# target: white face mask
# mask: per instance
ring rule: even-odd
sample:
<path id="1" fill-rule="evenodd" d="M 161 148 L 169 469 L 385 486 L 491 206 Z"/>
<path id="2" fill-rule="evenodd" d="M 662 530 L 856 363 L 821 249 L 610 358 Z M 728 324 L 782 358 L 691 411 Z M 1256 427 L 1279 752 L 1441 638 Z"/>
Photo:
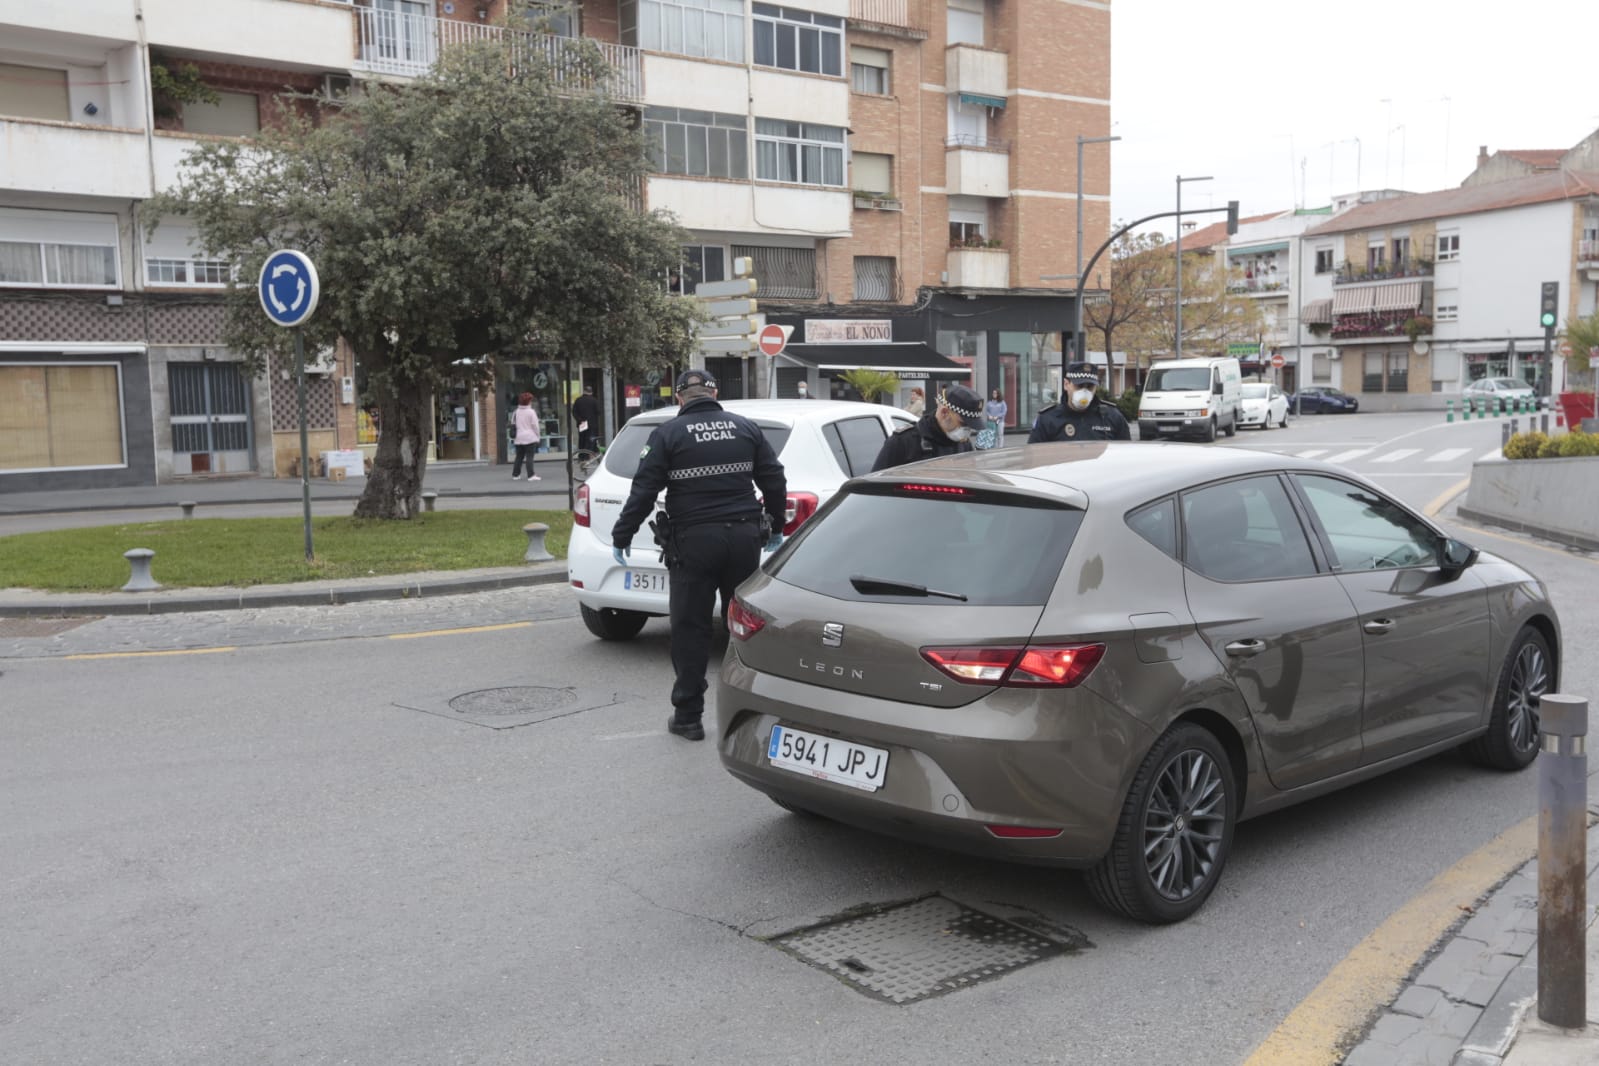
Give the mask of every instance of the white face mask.
<path id="1" fill-rule="evenodd" d="M 1069 404 L 1072 409 L 1080 411 L 1085 409 L 1091 404 L 1095 397 L 1095 391 L 1090 388 L 1079 388 L 1072 391 L 1069 398 Z"/>
<path id="2" fill-rule="evenodd" d="M 946 431 L 945 435 L 952 441 L 956 443 L 961 443 L 969 440 L 972 436 L 972 430 L 964 425 L 960 425 L 954 429 Z"/>
<path id="3" fill-rule="evenodd" d="M 798 395 L 802 398 L 806 397 L 808 393 L 808 389 L 804 386 L 800 386 L 798 389 Z"/>

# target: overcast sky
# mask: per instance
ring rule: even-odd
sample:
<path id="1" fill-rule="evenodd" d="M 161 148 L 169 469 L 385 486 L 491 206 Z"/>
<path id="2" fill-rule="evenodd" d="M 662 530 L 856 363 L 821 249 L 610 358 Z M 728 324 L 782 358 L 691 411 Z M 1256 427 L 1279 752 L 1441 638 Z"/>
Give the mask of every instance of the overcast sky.
<path id="1" fill-rule="evenodd" d="M 1328 203 L 1330 194 L 1389 187 L 1428 192 L 1457 185 L 1474 166 L 1478 149 L 1569 148 L 1599 127 L 1599 12 L 1584 0 L 1521 0 L 1473 13 L 1470 7 L 1413 0 L 1343 0 L 1335 4 L 1288 0 L 1227 0 L 1211 4 L 1166 0 L 1114 0 L 1112 11 L 1112 132 L 1124 140 L 1083 150 L 1113 152 L 1112 216 L 1120 222 L 1175 208 L 1175 177 L 1213 175 L 1214 181 L 1183 184 L 1183 207 L 1221 206 L 1237 198 L 1244 216 Z M 1172 219 L 1149 225 L 1171 234 Z M 1203 226 L 1224 216 L 1211 214 L 1194 220 Z"/>

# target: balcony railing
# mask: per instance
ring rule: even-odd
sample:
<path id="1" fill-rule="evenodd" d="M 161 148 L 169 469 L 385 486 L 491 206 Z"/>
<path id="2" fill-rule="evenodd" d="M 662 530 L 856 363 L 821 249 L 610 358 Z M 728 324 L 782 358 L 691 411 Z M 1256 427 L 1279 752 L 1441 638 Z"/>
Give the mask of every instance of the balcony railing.
<path id="1" fill-rule="evenodd" d="M 615 99 L 639 104 L 644 98 L 642 53 L 637 48 L 580 38 L 568 38 L 446 19 L 362 7 L 354 10 L 359 25 L 359 50 L 353 68 L 378 74 L 413 77 L 427 73 L 445 49 L 510 36 L 514 57 L 538 54 L 550 65 L 557 86 L 576 91 L 592 91 L 599 88 L 582 57 L 582 47 L 590 45 L 598 49 L 613 75 L 607 87 Z"/>
<path id="2" fill-rule="evenodd" d="M 927 29 L 923 0 L 851 0 L 849 18 L 851 22 L 868 26 L 906 31 L 906 35 L 926 37 Z"/>
<path id="3" fill-rule="evenodd" d="M 1599 264 L 1599 239 L 1583 239 L 1579 241 L 1578 256 L 1579 263 L 1585 267 Z"/>
<path id="4" fill-rule="evenodd" d="M 1333 338 L 1373 337 L 1406 335 L 1406 323 L 1414 322 L 1417 336 L 1431 332 L 1432 319 L 1413 309 L 1401 310 L 1377 311 L 1337 316 L 1331 330 Z"/>
<path id="5" fill-rule="evenodd" d="M 1397 279 L 1431 277 L 1433 273 L 1433 264 L 1429 261 L 1413 261 L 1367 268 L 1362 268 L 1349 263 L 1340 264 L 1333 280 L 1335 285 L 1340 285 Z"/>
<path id="6" fill-rule="evenodd" d="M 1228 283 L 1227 292 L 1237 294 L 1267 294 L 1277 292 L 1286 293 L 1290 288 L 1290 277 L 1280 274 L 1266 277 L 1235 279 Z"/>

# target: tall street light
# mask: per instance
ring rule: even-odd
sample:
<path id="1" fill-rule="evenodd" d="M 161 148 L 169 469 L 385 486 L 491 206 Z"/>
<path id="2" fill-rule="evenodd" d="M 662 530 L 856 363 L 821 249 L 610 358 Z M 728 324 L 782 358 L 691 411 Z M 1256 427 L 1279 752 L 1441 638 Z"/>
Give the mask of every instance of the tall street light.
<path id="1" fill-rule="evenodd" d="M 1083 271 L 1083 145 L 1120 141 L 1121 136 L 1087 137 L 1078 134 L 1076 138 L 1077 150 L 1076 210 L 1076 277 L 1081 278 Z M 1072 337 L 1072 351 L 1075 359 L 1083 360 L 1083 318 L 1081 300 L 1074 302 L 1074 327 Z M 1107 352 L 1107 380 L 1110 372 L 1110 357 Z"/>
<path id="2" fill-rule="evenodd" d="M 1196 182 L 1213 180 L 1212 176 L 1184 177 L 1178 175 L 1176 179 L 1176 283 L 1175 288 L 1176 310 L 1175 325 L 1176 329 L 1175 346 L 1175 358 L 1182 358 L 1182 265 L 1181 261 L 1182 241 L 1182 220 L 1181 197 L 1182 187 L 1185 182 Z"/>

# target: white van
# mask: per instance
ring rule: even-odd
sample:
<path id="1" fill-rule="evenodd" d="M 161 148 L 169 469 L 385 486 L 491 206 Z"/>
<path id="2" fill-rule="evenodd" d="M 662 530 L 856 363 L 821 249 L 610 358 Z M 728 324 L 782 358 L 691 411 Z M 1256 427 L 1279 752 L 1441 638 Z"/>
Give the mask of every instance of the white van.
<path id="1" fill-rule="evenodd" d="M 1237 358 L 1187 358 L 1152 363 L 1140 401 L 1138 421 L 1141 441 L 1189 435 L 1213 442 L 1219 429 L 1229 436 L 1236 435 L 1241 409 L 1241 371 Z"/>

